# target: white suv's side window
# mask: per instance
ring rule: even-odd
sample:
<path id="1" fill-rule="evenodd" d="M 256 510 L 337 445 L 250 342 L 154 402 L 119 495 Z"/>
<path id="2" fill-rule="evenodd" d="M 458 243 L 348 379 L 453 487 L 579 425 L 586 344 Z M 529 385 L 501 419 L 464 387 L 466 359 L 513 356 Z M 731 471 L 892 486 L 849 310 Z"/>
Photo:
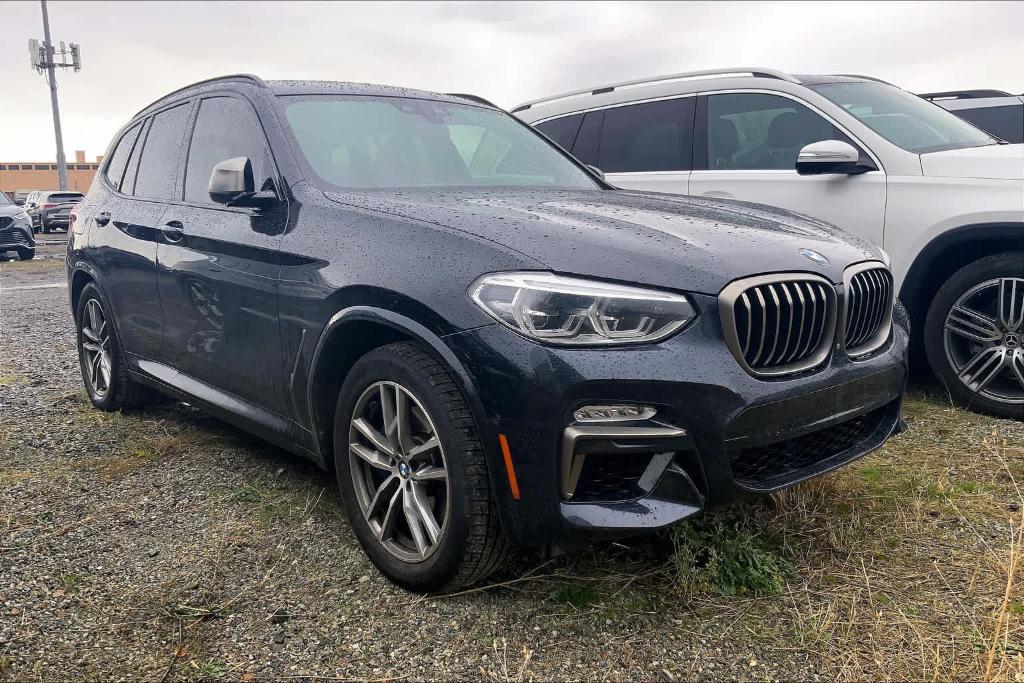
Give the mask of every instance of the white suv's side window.
<path id="1" fill-rule="evenodd" d="M 834 126 L 815 112 L 793 100 L 776 95 L 752 93 L 727 93 L 707 96 L 707 132 L 708 168 L 714 170 L 793 170 L 798 152 L 804 146 L 811 143 L 835 138 L 837 133 Z"/>

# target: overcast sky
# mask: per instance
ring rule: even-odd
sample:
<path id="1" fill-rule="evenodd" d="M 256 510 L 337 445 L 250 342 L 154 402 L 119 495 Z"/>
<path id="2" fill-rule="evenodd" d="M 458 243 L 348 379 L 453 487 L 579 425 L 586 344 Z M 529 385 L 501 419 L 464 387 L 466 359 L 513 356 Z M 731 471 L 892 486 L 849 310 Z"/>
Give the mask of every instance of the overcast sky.
<path id="1" fill-rule="evenodd" d="M 709 68 L 758 65 L 800 73 L 859 73 L 879 77 L 914 91 L 991 87 L 1024 94 L 1024 2 L 906 3 L 733 3 L 727 2 L 629 3 L 412 3 L 346 4 L 279 2 L 133 3 L 49 2 L 52 38 L 82 44 L 83 71 L 58 73 L 66 154 L 85 148 L 89 159 L 103 153 L 113 133 L 139 109 L 166 93 L 188 83 L 221 74 L 251 72 L 266 78 L 305 78 L 359 81 L 479 94 L 505 107 L 546 94 L 641 76 Z M 29 68 L 27 40 L 43 37 L 39 2 L 0 2 L 3 32 L 0 53 L 0 160 L 53 160 L 55 150 L 48 92 L 44 79 Z"/>

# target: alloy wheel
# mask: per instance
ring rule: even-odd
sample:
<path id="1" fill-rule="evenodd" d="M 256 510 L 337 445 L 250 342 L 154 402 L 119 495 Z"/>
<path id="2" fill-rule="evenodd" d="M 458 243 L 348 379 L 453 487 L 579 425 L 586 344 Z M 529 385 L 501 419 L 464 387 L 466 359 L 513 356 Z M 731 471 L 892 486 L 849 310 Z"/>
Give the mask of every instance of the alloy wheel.
<path id="1" fill-rule="evenodd" d="M 947 360 L 961 382 L 974 393 L 994 401 L 1011 404 L 1024 403 L 1024 278 L 996 278 L 976 285 L 960 296 L 947 314 L 944 326 L 944 347 Z"/>
<path id="2" fill-rule="evenodd" d="M 81 325 L 81 344 L 83 351 L 83 360 L 90 389 L 96 398 L 104 398 L 110 390 L 112 370 L 110 343 L 110 328 L 99 301 L 94 298 L 87 301 Z"/>
<path id="3" fill-rule="evenodd" d="M 437 548 L 446 530 L 449 511 L 449 484 L 444 452 L 432 420 L 419 400 L 406 388 L 396 382 L 382 381 L 373 384 L 365 390 L 356 403 L 349 428 L 349 463 L 355 494 L 364 517 L 376 540 L 392 555 L 406 562 L 420 562 L 428 558 Z"/>

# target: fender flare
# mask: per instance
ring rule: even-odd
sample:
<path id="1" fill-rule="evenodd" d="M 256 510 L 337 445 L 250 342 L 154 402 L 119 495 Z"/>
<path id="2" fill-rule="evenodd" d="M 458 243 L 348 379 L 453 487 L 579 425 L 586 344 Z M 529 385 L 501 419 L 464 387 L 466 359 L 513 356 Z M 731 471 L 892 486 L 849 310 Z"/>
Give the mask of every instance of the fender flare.
<path id="1" fill-rule="evenodd" d="M 936 261 L 950 250 L 966 243 L 977 243 L 987 240 L 1016 243 L 1016 249 L 1024 249 L 1024 222 L 995 222 L 989 223 L 966 224 L 946 231 L 936 236 L 919 251 L 908 269 L 898 296 L 912 312 L 919 312 L 922 304 L 919 300 L 922 289 L 926 287 L 925 276 Z M 967 257 L 968 261 L 974 260 L 994 251 L 990 250 L 980 250 L 986 253 Z"/>
<path id="2" fill-rule="evenodd" d="M 342 326 L 355 322 L 372 322 L 389 327 L 422 344 L 445 366 L 462 392 L 474 417 L 485 456 L 489 465 L 489 476 L 494 494 L 499 495 L 496 479 L 499 473 L 504 472 L 501 457 L 497 449 L 498 439 L 496 430 L 486 416 L 483 404 L 471 375 L 441 337 L 419 322 L 389 310 L 371 306 L 352 306 L 334 314 L 322 330 L 313 353 L 306 390 L 307 409 L 315 443 L 321 457 L 326 463 L 322 425 L 318 424 L 315 396 L 317 369 L 324 360 L 322 352 L 332 334 Z"/>

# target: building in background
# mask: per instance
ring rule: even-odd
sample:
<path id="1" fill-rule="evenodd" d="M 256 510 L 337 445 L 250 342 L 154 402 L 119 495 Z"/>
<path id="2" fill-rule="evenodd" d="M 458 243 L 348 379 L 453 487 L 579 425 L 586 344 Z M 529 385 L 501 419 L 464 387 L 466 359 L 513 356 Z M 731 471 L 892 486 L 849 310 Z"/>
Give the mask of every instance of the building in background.
<path id="1" fill-rule="evenodd" d="M 56 163 L 18 161 L 10 162 L 0 161 L 0 190 L 13 197 L 14 193 L 21 190 L 59 190 L 58 168 Z M 84 151 L 79 150 L 75 152 L 75 162 L 67 164 L 67 190 L 72 191 L 85 192 L 89 189 L 94 175 L 102 161 L 102 156 L 97 156 L 95 162 L 87 162 Z"/>

